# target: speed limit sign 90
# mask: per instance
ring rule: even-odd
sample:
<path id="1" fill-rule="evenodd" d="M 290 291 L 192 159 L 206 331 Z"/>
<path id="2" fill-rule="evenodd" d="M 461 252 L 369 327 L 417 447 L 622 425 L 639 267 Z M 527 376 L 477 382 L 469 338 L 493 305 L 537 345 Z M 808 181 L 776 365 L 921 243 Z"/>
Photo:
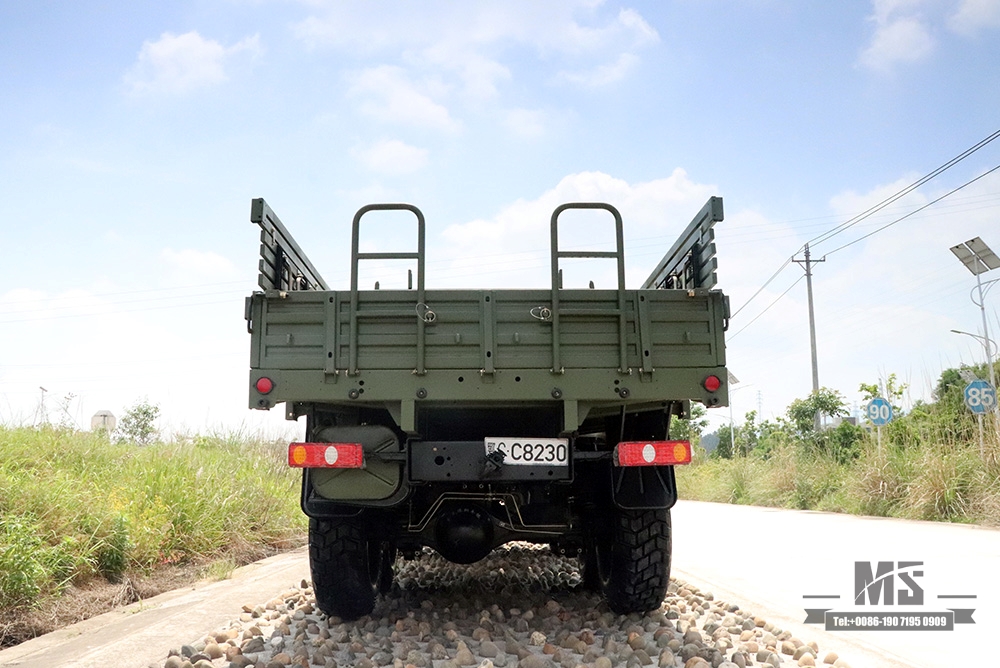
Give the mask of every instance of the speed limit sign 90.
<path id="1" fill-rule="evenodd" d="M 871 423 L 875 426 L 883 426 L 892 420 L 893 414 L 891 403 L 880 397 L 875 397 L 866 407 L 866 415 Z"/>

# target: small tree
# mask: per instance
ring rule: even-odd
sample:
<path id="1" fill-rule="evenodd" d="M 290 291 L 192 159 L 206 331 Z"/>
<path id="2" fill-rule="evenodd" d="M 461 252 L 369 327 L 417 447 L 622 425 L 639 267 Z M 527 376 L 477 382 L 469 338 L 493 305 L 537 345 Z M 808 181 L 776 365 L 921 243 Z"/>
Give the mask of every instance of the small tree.
<path id="1" fill-rule="evenodd" d="M 150 403 L 145 398 L 128 409 L 122 417 L 116 430 L 117 442 L 122 443 L 133 443 L 141 445 L 148 445 L 159 433 L 155 426 L 155 422 L 161 412 L 159 406 Z"/>
<path id="2" fill-rule="evenodd" d="M 830 417 L 846 416 L 848 412 L 843 397 L 835 390 L 823 387 L 814 392 L 804 399 L 795 399 L 789 406 L 786 413 L 800 436 L 805 439 L 815 435 L 814 421 L 817 413 Z"/>
<path id="3" fill-rule="evenodd" d="M 908 388 L 908 384 L 898 382 L 897 377 L 895 373 L 890 373 L 886 379 L 878 384 L 871 384 L 861 383 L 858 390 L 863 394 L 863 399 L 866 403 L 876 398 L 881 396 L 889 402 L 892 408 L 894 416 L 902 416 L 902 410 L 901 406 L 903 397 Z"/>
<path id="4" fill-rule="evenodd" d="M 728 423 L 719 427 L 715 433 L 718 439 L 718 443 L 715 449 L 711 454 L 711 458 L 724 459 L 732 459 L 734 455 L 732 444 L 734 440 L 734 431 Z"/>
<path id="5" fill-rule="evenodd" d="M 698 443 L 703 430 L 708 425 L 707 412 L 703 405 L 696 403 L 691 404 L 690 418 L 686 419 L 682 419 L 675 416 L 671 416 L 670 431 L 670 438 L 680 440 L 687 440 L 694 444 Z"/>

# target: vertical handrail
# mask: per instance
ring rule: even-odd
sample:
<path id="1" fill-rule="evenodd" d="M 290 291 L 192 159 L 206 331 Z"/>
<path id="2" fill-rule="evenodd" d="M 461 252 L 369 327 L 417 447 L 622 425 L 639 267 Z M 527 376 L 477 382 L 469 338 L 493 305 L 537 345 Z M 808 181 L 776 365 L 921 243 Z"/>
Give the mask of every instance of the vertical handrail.
<path id="1" fill-rule="evenodd" d="M 415 374 L 422 375 L 426 374 L 425 363 L 425 325 L 427 321 L 426 314 L 420 314 L 420 306 L 424 305 L 425 291 L 425 219 L 421 211 L 415 206 L 403 203 L 382 203 L 363 206 L 355 215 L 352 224 L 351 277 L 351 311 L 349 353 L 349 375 L 358 375 L 358 269 L 360 260 L 381 259 L 417 259 L 417 303 L 415 307 L 415 317 L 417 317 L 417 356 Z M 418 225 L 418 248 L 416 252 L 403 253 L 393 252 L 361 253 L 359 249 L 359 234 L 361 218 L 367 213 L 373 211 L 390 211 L 403 210 L 412 212 L 416 217 Z"/>
<path id="2" fill-rule="evenodd" d="M 551 217 L 550 232 L 552 299 L 552 325 L 553 373 L 563 373 L 560 361 L 559 332 L 560 311 L 559 306 L 559 294 L 562 287 L 559 265 L 559 258 L 613 258 L 617 260 L 618 287 L 618 300 L 620 373 L 627 373 L 627 358 L 624 255 L 623 224 L 620 212 L 611 204 L 595 202 L 576 202 L 562 204 L 555 209 Z M 560 251 L 558 241 L 558 218 L 561 213 L 569 209 L 584 210 L 600 209 L 610 212 L 614 218 L 616 229 L 616 251 Z"/>

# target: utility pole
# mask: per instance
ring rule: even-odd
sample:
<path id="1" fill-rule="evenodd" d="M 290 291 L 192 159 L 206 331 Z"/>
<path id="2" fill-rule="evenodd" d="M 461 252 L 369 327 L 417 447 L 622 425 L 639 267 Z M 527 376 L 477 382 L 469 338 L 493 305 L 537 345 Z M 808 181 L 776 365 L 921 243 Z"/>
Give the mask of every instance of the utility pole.
<path id="1" fill-rule="evenodd" d="M 819 262 L 825 262 L 825 256 L 818 260 L 812 260 L 808 242 L 804 247 L 804 260 L 791 259 L 796 263 L 804 266 L 807 284 L 808 305 L 811 351 L 812 381 L 813 394 L 817 394 L 819 389 L 818 370 L 814 308 L 812 285 L 812 264 Z M 817 432 L 820 427 L 820 414 L 818 410 L 814 418 L 814 426 Z"/>
<path id="2" fill-rule="evenodd" d="M 39 386 L 41 393 L 41 397 L 36 416 L 37 417 L 39 426 L 46 424 L 48 421 L 47 411 L 45 403 L 47 390 L 46 388 Z"/>

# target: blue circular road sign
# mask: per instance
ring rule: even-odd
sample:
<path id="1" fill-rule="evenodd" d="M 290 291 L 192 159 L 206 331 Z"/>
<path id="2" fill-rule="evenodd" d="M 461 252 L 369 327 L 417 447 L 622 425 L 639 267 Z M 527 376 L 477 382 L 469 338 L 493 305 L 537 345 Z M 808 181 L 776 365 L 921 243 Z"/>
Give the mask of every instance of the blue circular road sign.
<path id="1" fill-rule="evenodd" d="M 893 419 L 893 412 L 891 404 L 885 399 L 880 397 L 876 397 L 869 402 L 866 407 L 866 415 L 871 423 L 875 426 L 884 426 Z"/>
<path id="2" fill-rule="evenodd" d="M 997 405 L 996 392 L 994 388 L 988 381 L 982 380 L 976 380 L 971 382 L 965 387 L 964 394 L 964 400 L 967 407 L 974 413 L 981 414 L 994 411 Z"/>

